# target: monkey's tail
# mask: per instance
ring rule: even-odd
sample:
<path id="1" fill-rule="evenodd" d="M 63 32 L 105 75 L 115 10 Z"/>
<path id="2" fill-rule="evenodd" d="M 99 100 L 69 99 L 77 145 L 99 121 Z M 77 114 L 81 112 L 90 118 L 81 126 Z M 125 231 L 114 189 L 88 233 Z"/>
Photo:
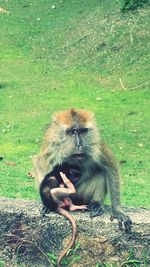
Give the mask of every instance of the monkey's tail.
<path id="1" fill-rule="evenodd" d="M 61 267 L 61 262 L 62 260 L 65 256 L 69 250 L 70 249 L 71 249 L 75 241 L 77 232 L 77 226 L 75 221 L 73 217 L 68 211 L 61 208 L 59 208 L 58 211 L 58 213 L 62 215 L 68 219 L 71 223 L 72 227 L 72 236 L 70 241 L 68 245 L 61 253 L 58 258 L 57 263 L 57 267 Z"/>

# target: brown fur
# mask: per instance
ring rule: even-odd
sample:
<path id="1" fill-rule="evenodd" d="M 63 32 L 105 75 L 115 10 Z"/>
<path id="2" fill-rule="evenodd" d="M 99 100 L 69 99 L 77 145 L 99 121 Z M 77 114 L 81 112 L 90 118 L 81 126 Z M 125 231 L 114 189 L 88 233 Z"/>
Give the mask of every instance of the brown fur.
<path id="1" fill-rule="evenodd" d="M 66 111 L 65 111 L 54 114 L 54 121 L 56 121 L 58 123 L 63 124 L 69 127 L 72 127 L 75 122 L 79 123 L 79 125 L 85 125 L 90 119 L 91 121 L 92 113 L 89 112 L 84 110 L 79 110 L 71 109 Z"/>

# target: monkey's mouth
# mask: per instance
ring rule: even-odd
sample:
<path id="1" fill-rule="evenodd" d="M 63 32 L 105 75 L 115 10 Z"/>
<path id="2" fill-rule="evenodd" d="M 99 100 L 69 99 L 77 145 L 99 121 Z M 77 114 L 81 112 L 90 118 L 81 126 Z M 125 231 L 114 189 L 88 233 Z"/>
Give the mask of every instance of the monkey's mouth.
<path id="1" fill-rule="evenodd" d="M 73 158 L 79 161 L 83 161 L 85 158 L 85 154 L 84 153 L 81 153 L 77 154 L 73 154 Z"/>

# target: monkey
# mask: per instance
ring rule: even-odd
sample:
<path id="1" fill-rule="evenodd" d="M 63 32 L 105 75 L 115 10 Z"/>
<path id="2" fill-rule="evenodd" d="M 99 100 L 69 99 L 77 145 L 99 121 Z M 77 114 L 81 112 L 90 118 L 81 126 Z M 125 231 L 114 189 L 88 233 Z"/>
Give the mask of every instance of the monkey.
<path id="1" fill-rule="evenodd" d="M 71 222 L 72 226 L 72 236 L 70 241 L 67 247 L 62 251 L 57 260 L 57 267 L 61 266 L 61 261 L 66 254 L 73 245 L 75 241 L 77 233 L 77 227 L 76 223 L 74 219 L 70 213 L 64 209 L 64 207 L 68 206 L 71 211 L 79 209 L 86 209 L 86 207 L 87 206 L 83 205 L 78 206 L 73 204 L 69 196 L 72 194 L 76 191 L 74 186 L 66 176 L 64 173 L 60 172 L 60 175 L 63 181 L 63 183 L 59 184 L 59 187 L 53 188 L 50 192 L 54 202 L 55 203 L 57 204 L 57 212 L 62 215 L 64 216 Z M 55 180 L 58 178 L 50 176 L 51 178 L 49 179 L 53 179 Z M 64 187 L 66 186 L 67 188 Z"/>
<path id="2" fill-rule="evenodd" d="M 33 158 L 33 162 L 36 179 L 41 189 L 42 183 L 47 175 L 53 172 L 52 175 L 59 171 L 65 172 L 75 187 L 76 193 L 70 197 L 74 204 L 79 204 L 87 205 L 90 212 L 90 216 L 94 217 L 102 214 L 105 196 L 109 191 L 111 202 L 111 207 L 112 217 L 117 218 L 120 223 L 125 230 L 130 230 L 131 226 L 131 221 L 128 216 L 125 215 L 121 208 L 120 193 L 120 176 L 117 164 L 111 151 L 104 142 L 99 134 L 95 121 L 94 116 L 91 112 L 84 110 L 69 109 L 69 110 L 64 111 L 54 114 L 52 122 L 46 132 L 43 144 L 40 153 Z M 47 205 L 51 211 L 51 205 L 46 199 L 45 207 Z M 56 186 L 51 185 L 50 189 Z M 42 200 L 45 197 L 41 196 Z"/>
<path id="3" fill-rule="evenodd" d="M 108 192 L 110 196 L 111 206 L 111 221 L 115 218 L 118 220 L 120 229 L 126 232 L 130 231 L 132 227 L 132 222 L 129 216 L 125 214 L 121 207 L 120 190 L 120 175 L 117 163 L 112 152 L 99 133 L 93 113 L 83 109 L 71 109 L 63 111 L 54 114 L 50 125 L 46 131 L 43 144 L 39 153 L 33 157 L 33 163 L 36 180 L 39 185 L 42 202 L 49 210 L 55 210 L 58 204 L 51 200 L 51 190 L 56 187 L 62 182 L 59 176 L 60 171 L 67 175 L 68 178 L 75 187 L 75 192 L 69 196 L 74 205 L 86 205 L 91 218 L 102 215 L 104 212 L 104 201 Z M 42 190 L 44 181 L 49 177 L 49 184 L 46 191 Z M 57 176 L 57 180 L 53 180 L 53 176 Z"/>
<path id="4" fill-rule="evenodd" d="M 58 174 L 58 169 L 56 169 L 56 170 L 47 175 L 41 184 L 40 191 L 41 197 L 43 201 L 43 206 L 45 203 L 45 207 L 49 207 L 49 204 L 52 208 L 52 210 L 54 210 L 65 217 L 71 222 L 72 226 L 72 236 L 70 242 L 69 242 L 67 247 L 62 251 L 58 258 L 57 263 L 57 267 L 61 266 L 60 264 L 62 259 L 73 245 L 75 241 L 77 233 L 77 226 L 75 221 L 72 215 L 66 210 L 64 208 L 68 207 L 70 211 L 81 210 L 85 210 L 87 209 L 86 205 L 74 205 L 71 200 L 70 195 L 74 193 L 76 191 L 74 186 L 64 173 L 60 172 Z M 55 187 L 52 187 L 52 182 Z M 67 173 L 67 169 L 65 168 L 65 169 Z M 51 190 L 48 188 L 52 188 Z M 45 195 L 46 193 L 46 197 L 45 199 Z"/>
<path id="5" fill-rule="evenodd" d="M 67 177 L 70 173 L 70 179 L 74 179 L 74 184 L 75 182 L 75 177 L 71 174 L 74 174 L 78 172 L 75 169 L 73 173 L 73 171 L 68 169 L 68 167 L 66 164 L 63 166 L 56 166 L 52 172 L 46 175 L 42 182 L 41 181 L 40 190 L 41 199 L 44 207 L 43 212 L 43 213 L 48 211 L 49 210 L 54 211 L 58 210 L 59 207 L 68 207 L 70 211 L 80 210 L 79 209 L 83 210 L 87 209 L 86 205 L 74 205 L 69 197 L 71 194 L 75 193 L 75 188 L 73 184 Z M 61 171 L 65 171 L 65 175 L 63 172 Z"/>

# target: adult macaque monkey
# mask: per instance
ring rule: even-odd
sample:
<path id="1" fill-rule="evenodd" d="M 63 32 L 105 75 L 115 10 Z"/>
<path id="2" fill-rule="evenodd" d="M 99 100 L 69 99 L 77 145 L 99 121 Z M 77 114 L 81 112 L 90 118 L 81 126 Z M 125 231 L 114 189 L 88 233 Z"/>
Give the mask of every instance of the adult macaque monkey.
<path id="1" fill-rule="evenodd" d="M 124 214 L 123 210 L 121 209 L 120 196 L 120 179 L 117 165 L 111 152 L 98 133 L 93 114 L 91 112 L 84 110 L 69 109 L 55 114 L 51 126 L 47 129 L 43 145 L 39 154 L 33 157 L 33 161 L 36 179 L 40 189 L 41 198 L 44 206 L 50 210 L 56 210 L 61 206 L 59 201 L 65 203 L 67 197 L 69 197 L 69 201 L 75 205 L 86 205 L 90 212 L 90 216 L 93 217 L 100 215 L 103 213 L 104 200 L 107 192 L 109 192 L 111 201 L 111 218 L 118 218 L 120 230 L 130 231 L 132 222 L 128 216 Z M 61 176 L 60 172 L 64 173 L 73 185 L 75 189 L 74 191 L 66 195 L 61 193 L 61 189 L 64 190 L 66 186 Z M 56 195 L 58 195 L 54 197 L 55 188 L 59 188 Z M 69 208 L 72 205 L 67 204 Z M 61 188 L 61 183 L 64 186 Z"/>

